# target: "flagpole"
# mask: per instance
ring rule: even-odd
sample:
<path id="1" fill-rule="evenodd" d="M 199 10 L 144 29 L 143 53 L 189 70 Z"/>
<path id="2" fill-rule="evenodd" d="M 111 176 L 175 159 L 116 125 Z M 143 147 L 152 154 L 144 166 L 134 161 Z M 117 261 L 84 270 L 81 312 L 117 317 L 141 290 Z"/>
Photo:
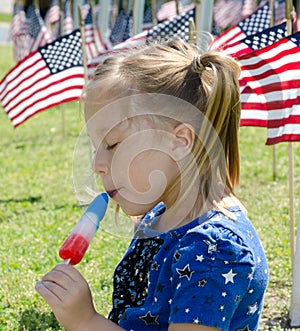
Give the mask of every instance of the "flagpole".
<path id="1" fill-rule="evenodd" d="M 196 36 L 197 40 L 198 38 L 197 34 L 199 33 L 199 26 L 200 14 L 200 10 L 201 0 L 196 0 L 195 11 L 195 24 Z"/>
<path id="2" fill-rule="evenodd" d="M 277 176 L 276 165 L 276 145 L 274 144 L 272 148 L 273 156 L 273 181 L 276 181 Z M 270 27 L 273 27 L 274 25 L 274 0 L 270 0 L 269 5 L 270 3 Z"/>
<path id="3" fill-rule="evenodd" d="M 294 165 L 293 158 L 294 160 L 293 151 L 293 146 L 292 142 L 288 142 L 289 156 L 289 182 L 290 204 L 290 241 L 291 253 L 291 257 L 292 271 L 294 266 L 295 244 L 295 232 L 294 227 L 295 229 L 294 212 L 294 184 L 293 186 L 294 178 Z M 291 18 L 292 5 L 291 0 L 286 0 L 286 8 L 287 30 L 287 35 L 291 35 L 292 33 L 292 16 Z"/>
<path id="4" fill-rule="evenodd" d="M 274 25 L 274 0 L 270 0 L 269 5 L 270 3 L 270 27 L 273 27 Z"/>
<path id="5" fill-rule="evenodd" d="M 78 7 L 79 24 L 80 28 L 81 36 L 82 57 L 83 63 L 84 72 L 84 76 L 85 86 L 86 86 L 88 80 L 87 65 L 86 47 L 85 43 L 84 32 L 84 24 L 82 15 L 80 7 Z"/>
<path id="6" fill-rule="evenodd" d="M 144 8 L 145 0 L 133 0 L 133 35 L 136 35 L 142 31 L 143 20 Z"/>
<path id="7" fill-rule="evenodd" d="M 212 26 L 213 6 L 213 1 L 209 0 L 196 0 L 196 6 L 198 5 L 198 11 L 196 7 L 196 16 L 197 15 L 198 15 L 196 23 L 196 25 L 198 33 L 201 31 L 209 32 L 210 34 Z"/>
<path id="8" fill-rule="evenodd" d="M 79 13 L 81 9 L 80 10 L 79 0 L 75 0 L 71 1 L 71 4 L 73 4 L 73 24 L 75 30 L 77 28 L 80 27 L 79 17 Z"/>
<path id="9" fill-rule="evenodd" d="M 63 35 L 64 19 L 63 6 L 63 2 L 64 1 L 60 0 L 59 1 L 58 5 L 59 3 L 60 15 L 60 35 L 58 37 L 64 36 Z M 65 112 L 65 108 L 63 104 L 62 107 L 61 113 L 62 121 L 62 134 L 64 138 L 66 135 L 66 127 Z"/>
<path id="10" fill-rule="evenodd" d="M 295 264 L 293 271 L 292 296 L 291 294 L 291 306 L 289 314 L 290 321 L 290 325 L 292 328 L 300 326 L 300 286 L 299 282 L 300 278 L 300 264 L 298 263 L 299 264 Z M 295 259 L 296 261 L 300 261 L 300 213 L 299 211 L 298 222 L 298 227 L 296 243 Z"/>
<path id="11" fill-rule="evenodd" d="M 180 14 L 179 5 L 179 0 L 175 0 L 176 10 L 176 15 L 178 16 Z"/>
<path id="12" fill-rule="evenodd" d="M 295 308 L 297 309 L 298 302 L 297 294 L 299 297 L 299 293 L 294 293 L 299 291 L 299 280 L 295 278 L 299 271 L 298 265 L 296 271 L 295 268 L 295 232 L 294 209 L 294 176 L 293 147 L 292 142 L 288 142 L 289 167 L 289 184 L 290 206 L 290 244 L 291 256 L 292 274 L 293 286 L 292 284 L 291 305 L 290 312 L 289 312 L 291 320 L 291 325 L 300 323 L 300 316 L 296 316 L 300 313 L 295 313 Z M 292 5 L 291 0 L 286 0 L 286 8 L 287 30 L 287 36 L 291 35 L 292 31 L 292 24 L 291 15 Z"/>
<path id="13" fill-rule="evenodd" d="M 151 0 L 151 4 L 152 16 L 152 22 L 153 26 L 156 26 L 157 25 L 156 10 L 156 0 Z"/>
<path id="14" fill-rule="evenodd" d="M 107 42 L 109 31 L 109 20 L 110 4 L 110 0 L 100 0 L 99 2 L 100 6 L 100 10 L 99 14 L 98 23 L 97 21 L 101 34 L 106 42 Z"/>
<path id="15" fill-rule="evenodd" d="M 196 45 L 197 41 L 196 32 L 196 28 L 195 23 L 193 19 L 190 20 L 189 29 L 189 43 L 195 43 Z"/>
<path id="16" fill-rule="evenodd" d="M 206 50 L 208 45 L 208 39 L 210 35 L 212 27 L 213 7 L 213 1 L 209 0 L 196 0 L 196 16 L 195 14 L 196 19 L 195 26 L 196 24 L 196 29 L 197 43 L 201 50 Z M 200 33 L 201 35 L 202 33 L 201 38 L 200 37 Z"/>

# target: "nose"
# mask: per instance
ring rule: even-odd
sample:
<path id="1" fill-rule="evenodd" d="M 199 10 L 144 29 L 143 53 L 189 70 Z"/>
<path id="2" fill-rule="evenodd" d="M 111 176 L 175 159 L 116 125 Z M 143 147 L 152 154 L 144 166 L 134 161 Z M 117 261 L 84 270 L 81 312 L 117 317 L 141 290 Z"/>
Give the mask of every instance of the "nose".
<path id="1" fill-rule="evenodd" d="M 93 160 L 93 171 L 98 174 L 102 176 L 104 175 L 108 175 L 109 173 L 110 166 L 108 157 L 107 157 L 105 149 L 102 147 L 98 147 L 98 148 L 95 152 Z"/>

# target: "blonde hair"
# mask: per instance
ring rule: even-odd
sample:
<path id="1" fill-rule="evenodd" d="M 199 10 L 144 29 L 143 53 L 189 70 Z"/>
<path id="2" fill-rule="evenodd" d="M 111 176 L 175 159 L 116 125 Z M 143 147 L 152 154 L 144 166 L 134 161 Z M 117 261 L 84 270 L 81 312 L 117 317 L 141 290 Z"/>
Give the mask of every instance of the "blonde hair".
<path id="1" fill-rule="evenodd" d="M 238 79 L 240 72 L 239 64 L 230 57 L 218 52 L 209 51 L 200 55 L 196 47 L 177 38 L 164 43 L 155 43 L 124 52 L 121 52 L 106 60 L 96 68 L 93 80 L 87 90 L 87 97 L 99 82 L 101 87 L 97 89 L 99 101 L 102 93 L 107 93 L 114 99 L 140 93 L 158 93 L 173 96 L 189 103 L 201 111 L 210 124 L 211 128 L 201 124 L 194 126 L 196 135 L 201 139 L 196 139 L 193 149 L 193 154 L 198 166 L 201 186 L 200 191 L 203 200 L 209 198 L 214 205 L 216 197 L 219 193 L 209 193 L 216 174 L 223 183 L 223 191 L 234 194 L 234 187 L 239 183 L 240 173 L 240 163 L 238 137 L 240 114 L 240 99 Z M 210 164 L 212 156 L 215 160 L 213 166 Z M 105 78 L 105 87 L 101 83 Z M 219 169 L 212 169 L 215 165 Z"/>

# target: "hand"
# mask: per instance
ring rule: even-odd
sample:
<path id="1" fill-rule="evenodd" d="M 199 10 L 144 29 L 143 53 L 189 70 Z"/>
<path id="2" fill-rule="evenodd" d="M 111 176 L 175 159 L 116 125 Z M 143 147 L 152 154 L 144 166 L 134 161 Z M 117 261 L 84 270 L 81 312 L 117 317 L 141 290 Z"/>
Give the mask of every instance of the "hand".
<path id="1" fill-rule="evenodd" d="M 36 290 L 48 303 L 52 309 L 59 323 L 68 330 L 79 330 L 81 329 L 80 325 L 84 326 L 88 324 L 97 313 L 96 313 L 93 302 L 90 289 L 86 281 L 79 272 L 79 271 L 70 265 L 66 264 L 60 264 L 55 267 L 48 273 L 36 284 Z"/>

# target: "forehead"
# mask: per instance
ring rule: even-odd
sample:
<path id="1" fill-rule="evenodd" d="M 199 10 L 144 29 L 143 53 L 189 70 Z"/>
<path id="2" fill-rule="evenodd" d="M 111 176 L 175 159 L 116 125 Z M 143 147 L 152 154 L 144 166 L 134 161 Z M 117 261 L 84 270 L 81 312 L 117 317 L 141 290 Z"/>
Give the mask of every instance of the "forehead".
<path id="1" fill-rule="evenodd" d="M 108 132 L 112 129 L 118 126 L 129 118 L 130 108 L 130 104 L 128 99 L 111 101 L 111 97 L 104 98 L 87 98 L 85 104 L 85 118 L 86 124 L 88 131 L 98 129 L 96 130 L 102 133 Z"/>
<path id="2" fill-rule="evenodd" d="M 96 124 L 99 130 L 104 130 L 108 131 L 115 127 L 126 120 L 144 118 L 144 115 L 157 117 L 158 118 L 164 118 L 164 123 L 170 122 L 184 122 L 189 124 L 196 128 L 201 121 L 201 111 L 190 104 L 182 100 L 172 96 L 152 93 L 134 94 L 116 99 L 116 94 L 102 91 L 97 92 L 95 89 L 93 93 L 87 94 L 85 105 L 85 118 L 88 128 L 95 128 Z"/>

